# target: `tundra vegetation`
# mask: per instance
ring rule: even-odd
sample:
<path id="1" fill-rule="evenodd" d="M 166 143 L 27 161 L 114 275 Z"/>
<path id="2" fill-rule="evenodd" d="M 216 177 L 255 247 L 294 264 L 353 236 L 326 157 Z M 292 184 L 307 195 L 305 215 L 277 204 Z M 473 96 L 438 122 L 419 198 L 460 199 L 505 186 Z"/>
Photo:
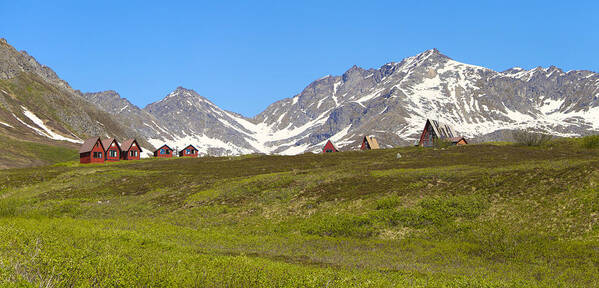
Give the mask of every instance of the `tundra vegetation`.
<path id="1" fill-rule="evenodd" d="M 574 139 L 555 139 L 538 146 L 504 144 L 483 144 L 441 149 L 410 147 L 394 149 L 291 156 L 206 157 L 198 159 L 157 159 L 83 165 L 69 161 L 46 167 L 0 170 L 0 285 L 26 287 L 117 286 L 266 287 L 599 287 L 599 150 L 591 138 Z"/>

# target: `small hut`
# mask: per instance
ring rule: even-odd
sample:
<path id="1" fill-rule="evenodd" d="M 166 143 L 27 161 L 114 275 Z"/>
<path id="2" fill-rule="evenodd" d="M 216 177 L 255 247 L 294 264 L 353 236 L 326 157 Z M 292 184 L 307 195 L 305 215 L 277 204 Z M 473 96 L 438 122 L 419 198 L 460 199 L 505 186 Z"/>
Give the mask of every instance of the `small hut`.
<path id="1" fill-rule="evenodd" d="M 180 151 L 179 152 L 179 157 L 193 157 L 197 158 L 198 156 L 198 149 L 196 149 L 193 145 L 189 145 Z"/>
<path id="2" fill-rule="evenodd" d="M 363 150 L 367 150 L 380 149 L 379 145 L 375 137 L 373 136 L 365 136 L 363 139 L 363 141 L 360 149 Z"/>
<path id="3" fill-rule="evenodd" d="M 463 145 L 468 144 L 466 140 L 463 136 L 459 136 L 451 126 L 447 124 L 434 120 L 427 119 L 424 129 L 419 139 L 418 146 L 425 147 L 431 147 L 436 145 L 438 140 L 451 142 L 454 145 Z"/>
<path id="4" fill-rule="evenodd" d="M 324 154 L 325 153 L 339 152 L 339 151 L 334 145 L 331 141 L 332 140 L 328 140 L 322 150 Z"/>
<path id="5" fill-rule="evenodd" d="M 81 146 L 79 151 L 80 155 L 80 162 L 85 164 L 90 163 L 104 163 L 104 148 L 100 139 L 100 137 L 96 137 L 85 140 Z"/>
<path id="6" fill-rule="evenodd" d="M 124 160 L 139 160 L 141 152 L 143 152 L 141 148 L 137 142 L 136 139 L 129 139 L 125 141 L 124 141 L 121 147 L 122 151 L 121 152 L 121 159 Z"/>
<path id="7" fill-rule="evenodd" d="M 172 158 L 173 156 L 173 149 L 168 146 L 168 145 L 165 144 L 161 146 L 161 147 L 154 151 L 154 157 L 161 158 Z"/>
<path id="8" fill-rule="evenodd" d="M 459 136 L 461 137 L 455 137 L 447 139 L 454 145 L 461 146 L 459 145 L 464 145 L 468 144 L 467 139 L 466 141 L 465 137 Z"/>

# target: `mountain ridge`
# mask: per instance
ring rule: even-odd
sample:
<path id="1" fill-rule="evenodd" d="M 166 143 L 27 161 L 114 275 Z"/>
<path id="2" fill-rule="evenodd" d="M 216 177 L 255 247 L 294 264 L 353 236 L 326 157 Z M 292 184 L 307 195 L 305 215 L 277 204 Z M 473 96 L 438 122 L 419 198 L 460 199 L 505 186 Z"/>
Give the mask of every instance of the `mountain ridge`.
<path id="1" fill-rule="evenodd" d="M 443 54 L 437 49 L 429 49 L 417 55 L 406 58 L 399 62 L 389 62 L 376 69 L 372 68 L 367 69 L 354 65 L 339 76 L 326 75 L 312 82 L 296 95 L 276 101 L 252 118 L 221 109 L 216 113 L 230 118 L 225 123 L 235 140 L 232 149 L 219 150 L 225 154 L 266 153 L 293 154 L 316 150 L 329 138 L 343 145 L 356 146 L 363 135 L 374 135 L 380 138 L 384 147 L 412 144 L 426 118 L 440 119 L 454 125 L 468 137 L 483 139 L 490 137 L 503 129 L 542 128 L 563 136 L 582 135 L 590 130 L 595 132 L 598 128 L 590 124 L 583 127 L 556 127 L 556 119 L 538 127 L 517 121 L 527 117 L 533 122 L 554 112 L 547 110 L 540 111 L 539 107 L 560 106 L 558 97 L 549 98 L 546 103 L 537 98 L 533 100 L 522 97 L 548 85 L 557 78 L 564 83 L 562 78 L 575 77 L 565 83 L 573 87 L 582 78 L 597 79 L 597 73 L 585 70 L 575 70 L 566 72 L 554 66 L 546 68 L 538 67 L 528 70 L 516 67 L 500 72 L 484 67 L 458 62 Z M 597 107 L 597 102 L 579 98 L 568 103 L 579 103 L 561 112 L 568 113 Z M 497 89 L 509 90 L 512 83 L 523 87 L 516 94 L 521 99 L 514 99 Z M 223 142 L 229 141 L 227 137 L 207 131 L 208 138 L 216 137 Z M 177 96 L 179 88 L 165 98 Z M 394 125 L 404 127 L 396 130 L 388 129 Z M 496 96 L 486 98 L 487 90 Z M 500 122 L 494 128 L 486 124 Z M 188 141 L 202 140 L 191 137 Z M 469 117 L 456 117 L 458 113 Z M 160 139 L 153 139 L 157 143 L 166 139 Z M 202 101 L 207 101 L 218 107 L 204 97 Z M 593 97 L 594 92 L 586 91 Z M 599 91 L 595 84 L 594 91 Z"/>
<path id="2" fill-rule="evenodd" d="M 74 90 L 48 67 L 41 65 L 31 56 L 5 43 L 10 48 L 1 50 L 0 75 L 8 80 L 17 78 L 24 73 L 34 74 L 61 90 L 74 99 L 82 99 L 90 104 L 89 109 L 97 109 L 109 115 L 119 134 L 135 135 L 146 141 L 148 148 L 166 143 L 179 148 L 194 143 L 203 154 L 218 155 L 231 155 L 255 153 L 276 154 L 294 154 L 317 151 L 329 138 L 340 147 L 355 149 L 364 135 L 375 135 L 383 147 L 413 144 L 428 117 L 453 124 L 466 137 L 476 140 L 505 140 L 509 130 L 534 128 L 561 136 L 585 135 L 599 131 L 599 77 L 597 73 L 586 70 L 574 70 L 566 72 L 554 65 L 547 68 L 538 67 L 528 70 L 516 67 L 500 72 L 484 67 L 458 62 L 434 48 L 396 62 L 389 62 L 377 68 L 364 68 L 354 65 L 340 75 L 327 75 L 308 84 L 300 93 L 274 102 L 252 118 L 223 109 L 193 90 L 180 86 L 161 99 L 140 108 L 113 90 L 84 93 Z M 86 135 L 115 133 L 99 129 L 100 123 L 90 126 L 77 132 L 80 138 Z"/>

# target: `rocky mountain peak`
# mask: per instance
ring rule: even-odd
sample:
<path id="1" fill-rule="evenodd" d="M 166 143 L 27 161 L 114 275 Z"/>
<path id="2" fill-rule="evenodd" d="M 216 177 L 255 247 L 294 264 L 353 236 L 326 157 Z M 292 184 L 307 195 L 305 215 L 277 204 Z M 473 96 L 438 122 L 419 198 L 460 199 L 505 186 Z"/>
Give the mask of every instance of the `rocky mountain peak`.
<path id="1" fill-rule="evenodd" d="M 106 91 L 93 92 L 89 92 L 84 94 L 95 96 L 99 95 L 103 95 L 103 96 L 115 99 L 117 99 L 121 98 L 119 93 L 114 90 L 104 90 Z"/>
<path id="2" fill-rule="evenodd" d="M 437 48 L 433 48 L 425 51 L 417 55 L 416 54 L 416 59 L 421 60 L 429 59 L 432 61 L 438 61 L 451 60 L 451 58 L 441 53 Z"/>
<path id="3" fill-rule="evenodd" d="M 31 56 L 25 51 L 18 51 L 5 40 L 0 41 L 0 79 L 8 79 L 13 78 L 22 73 L 31 73 L 36 75 L 51 83 L 63 88 L 66 88 L 71 91 L 72 89 L 67 82 L 59 78 L 57 74 L 52 69 L 37 62 L 35 58 Z"/>
<path id="4" fill-rule="evenodd" d="M 163 100 L 167 100 L 168 99 L 172 101 L 176 100 L 189 99 L 200 99 L 205 100 L 205 98 L 192 89 L 184 88 L 186 87 L 179 86 L 172 92 L 167 95 Z"/>

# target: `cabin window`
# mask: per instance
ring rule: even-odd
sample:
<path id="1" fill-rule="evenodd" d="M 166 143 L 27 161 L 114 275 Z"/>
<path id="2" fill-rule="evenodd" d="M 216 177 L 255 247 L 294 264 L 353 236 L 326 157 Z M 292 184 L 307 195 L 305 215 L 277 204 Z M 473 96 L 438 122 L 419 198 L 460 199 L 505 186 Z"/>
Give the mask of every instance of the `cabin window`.
<path id="1" fill-rule="evenodd" d="M 161 149 L 161 153 L 160 151 L 161 154 L 166 154 L 166 150 L 165 149 Z"/>
<path id="2" fill-rule="evenodd" d="M 324 152 L 330 153 L 334 151 L 332 149 L 328 149 Z"/>
<path id="3" fill-rule="evenodd" d="M 117 157 L 117 151 L 113 150 L 108 151 L 110 152 L 110 157 Z"/>
<path id="4" fill-rule="evenodd" d="M 93 154 L 93 158 L 102 158 L 102 152 L 94 152 Z"/>

